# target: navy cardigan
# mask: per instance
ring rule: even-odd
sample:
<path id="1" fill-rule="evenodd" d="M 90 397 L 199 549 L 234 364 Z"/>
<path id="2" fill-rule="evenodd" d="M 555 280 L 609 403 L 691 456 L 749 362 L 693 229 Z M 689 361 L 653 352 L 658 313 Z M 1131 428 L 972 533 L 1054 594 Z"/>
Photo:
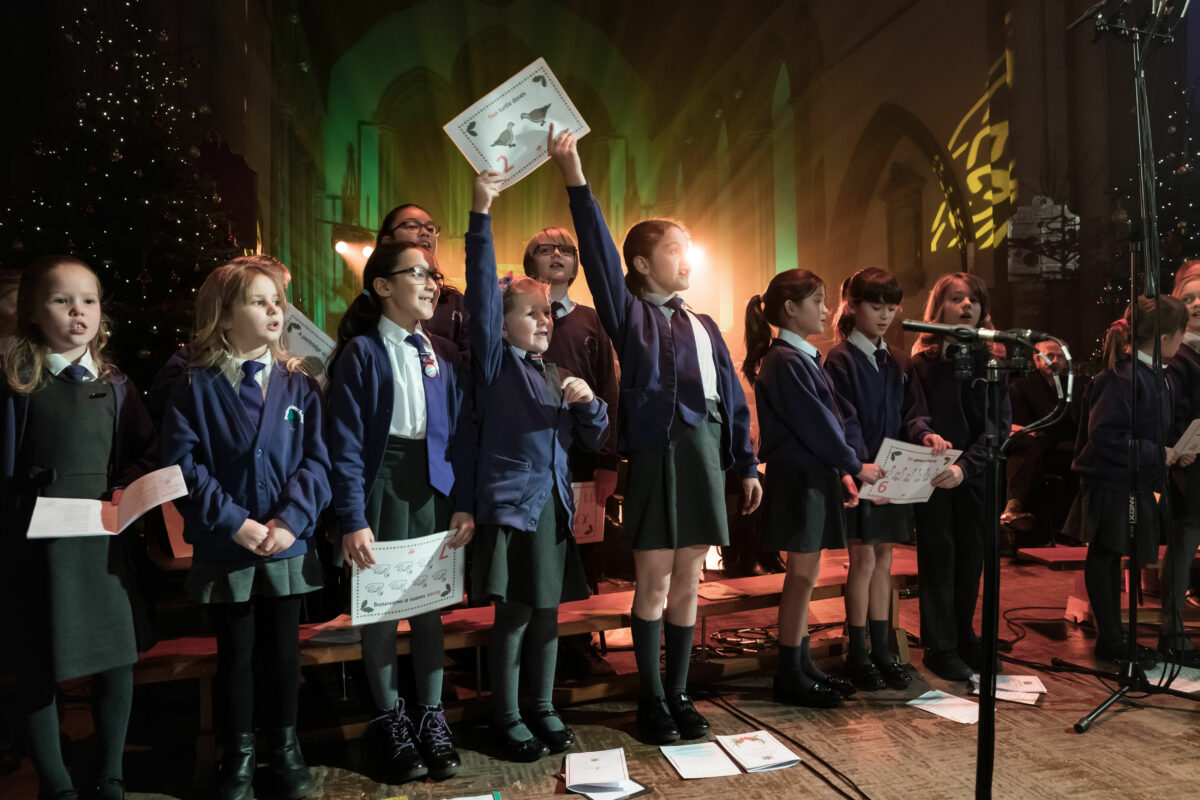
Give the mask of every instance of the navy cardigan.
<path id="1" fill-rule="evenodd" d="M 928 409 L 929 423 L 931 429 L 950 442 L 952 448 L 964 451 L 955 464 L 962 470 L 964 480 L 981 486 L 984 480 L 986 463 L 985 425 L 983 418 L 984 394 L 985 384 L 981 381 L 957 378 L 954 373 L 954 361 L 926 352 L 919 352 L 912 357 L 913 373 L 921 383 L 920 387 Z M 1011 429 L 1011 409 L 1006 378 L 1002 363 L 1000 393 L 1000 426 L 1001 440 L 1006 439 Z M 992 357 L 987 348 L 974 347 L 970 350 L 978 374 L 984 361 Z"/>
<path id="2" fill-rule="evenodd" d="M 568 405 L 554 398 L 539 373 L 519 359 L 503 339 L 503 299 L 498 283 L 489 216 L 471 213 L 466 240 L 466 299 L 476 380 L 479 444 L 476 498 L 478 523 L 505 526 L 532 532 L 552 491 L 556 491 L 571 520 L 575 509 L 566 452 L 574 442 L 595 453 L 603 443 L 607 426 L 606 404 L 597 394 L 590 402 Z"/>
<path id="3" fill-rule="evenodd" d="M 762 360 L 754 387 L 760 434 L 759 458 L 770 465 L 781 464 L 800 469 L 829 469 L 854 476 L 862 470 L 862 462 L 846 439 L 846 424 L 835 397 L 819 364 L 782 339 L 775 339 Z M 848 418 L 854 419 L 852 408 Z"/>
<path id="4" fill-rule="evenodd" d="M 1155 387 L 1152 368 L 1139 362 L 1137 371 L 1139 412 L 1136 420 L 1131 419 L 1131 358 L 1125 358 L 1113 369 L 1106 369 L 1097 374 L 1085 392 L 1079 432 L 1072 467 L 1080 474 L 1085 485 L 1114 490 L 1127 490 L 1129 481 L 1129 444 L 1132 438 L 1137 444 L 1139 469 L 1137 475 L 1137 488 L 1161 491 L 1165 468 L 1165 446 L 1174 408 L 1174 393 L 1169 386 Z M 1159 428 L 1155 402 L 1160 404 L 1163 424 Z"/>
<path id="5" fill-rule="evenodd" d="M 1196 417 L 1200 416 L 1200 354 L 1188 344 L 1183 344 L 1174 357 L 1165 363 L 1165 371 L 1175 396 L 1174 422 L 1169 431 L 1168 443 L 1173 444 Z M 1189 467 L 1175 469 L 1173 474 L 1176 491 L 1172 494 L 1172 509 L 1175 519 L 1192 523 L 1200 522 L 1200 462 L 1194 462 Z"/>
<path id="6" fill-rule="evenodd" d="M 625 285 L 620 256 L 596 201 L 587 185 L 568 188 L 570 207 L 579 244 L 581 264 L 600 319 L 613 342 L 620 362 L 619 448 L 622 453 L 663 451 L 668 449 L 676 405 L 673 342 L 668 318 L 657 306 L 632 294 Z M 750 414 L 728 350 L 717 324 L 707 315 L 697 314 L 711 338 L 722 414 L 720 465 L 723 471 L 733 467 L 741 478 L 757 478 L 757 461 L 749 439 Z"/>
<path id="7" fill-rule="evenodd" d="M 932 432 L 920 383 L 913 379 L 911 361 L 898 350 L 888 346 L 889 357 L 882 369 L 876 369 L 867 354 L 852 343 L 844 340 L 833 347 L 826 356 L 824 367 L 832 378 L 840 407 L 847 422 L 846 437 L 861 462 L 869 462 L 876 456 L 884 437 L 921 444 L 926 435 Z"/>
<path id="8" fill-rule="evenodd" d="M 343 535 L 367 528 L 365 506 L 383 460 L 390 429 L 395 387 L 391 360 L 379 331 L 375 329 L 348 340 L 332 367 L 327 393 L 329 417 L 326 435 L 333 471 L 333 511 L 338 521 L 338 532 Z M 473 495 L 475 444 L 470 405 L 470 379 L 459 351 L 453 342 L 426 331 L 439 366 L 439 376 L 430 383 L 442 395 L 450 427 L 447 452 L 438 455 L 450 464 L 455 477 L 451 494 L 454 512 L 473 512 Z"/>
<path id="9" fill-rule="evenodd" d="M 288 372 L 282 363 L 273 363 L 260 423 L 255 427 L 246 415 L 240 399 L 218 366 L 191 371 L 185 379 L 178 381 L 162 423 L 162 464 L 179 464 L 189 490 L 188 496 L 174 501 L 185 522 L 185 539 L 194 545 L 194 559 L 205 563 L 250 563 L 262 558 L 239 545 L 232 539 L 248 517 L 263 524 L 277 518 L 297 537 L 291 548 L 266 558 L 280 560 L 308 552 L 317 519 L 330 500 L 329 459 L 322 432 L 322 404 L 316 382 L 302 372 Z"/>

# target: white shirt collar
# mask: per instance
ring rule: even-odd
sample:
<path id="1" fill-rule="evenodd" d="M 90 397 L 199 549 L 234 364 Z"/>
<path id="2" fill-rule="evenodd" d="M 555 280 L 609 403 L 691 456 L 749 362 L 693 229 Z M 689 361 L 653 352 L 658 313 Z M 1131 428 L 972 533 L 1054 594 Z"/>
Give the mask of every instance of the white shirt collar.
<path id="1" fill-rule="evenodd" d="M 669 300 L 677 296 L 679 293 L 674 293 L 670 295 L 662 295 L 647 291 L 642 294 L 643 299 L 652 304 L 661 307 L 665 305 Z M 668 308 L 667 310 L 673 310 Z"/>
<path id="2" fill-rule="evenodd" d="M 407 337 L 414 333 L 420 336 L 429 344 L 429 339 L 417 321 L 413 331 L 409 331 L 385 316 L 381 315 L 377 326 L 381 336 L 386 340 L 398 345 L 405 345 Z"/>
<path id="3" fill-rule="evenodd" d="M 1153 366 L 1153 359 L 1151 355 L 1144 352 L 1139 349 L 1137 351 L 1137 357 L 1140 362 L 1148 366 Z"/>
<path id="4" fill-rule="evenodd" d="M 874 363 L 875 351 L 886 346 L 882 341 L 877 345 L 873 343 L 859 330 L 855 327 L 851 332 L 847 338 L 848 341 L 870 357 Z"/>
<path id="5" fill-rule="evenodd" d="M 88 347 L 77 362 L 70 362 L 62 355 L 58 353 L 48 353 L 47 367 L 52 374 L 57 376 L 68 366 L 75 363 L 84 368 L 88 374 L 88 378 L 94 380 L 98 378 L 98 369 Z"/>
<path id="6" fill-rule="evenodd" d="M 563 310 L 558 314 L 556 318 L 560 318 L 565 316 L 573 310 L 576 304 L 570 298 L 568 294 L 564 294 L 562 298 L 558 300 L 552 300 L 551 303 L 559 303 Z"/>
<path id="7" fill-rule="evenodd" d="M 245 359 L 230 355 L 226 361 L 222 371 L 229 380 L 235 384 L 241 381 L 244 374 L 241 366 L 248 361 L 255 361 L 264 365 L 264 369 L 259 373 L 258 382 L 263 383 L 266 373 L 268 373 L 273 361 L 273 354 L 268 346 L 259 357 L 252 359 Z"/>
<path id="8" fill-rule="evenodd" d="M 819 350 L 814 346 L 806 341 L 803 337 L 796 333 L 787 329 L 780 328 L 778 338 L 799 350 L 815 360 L 819 358 Z"/>
<path id="9" fill-rule="evenodd" d="M 1185 331 L 1184 338 L 1184 344 L 1189 345 L 1194 351 L 1200 352 L 1200 334 L 1194 333 L 1190 331 Z"/>

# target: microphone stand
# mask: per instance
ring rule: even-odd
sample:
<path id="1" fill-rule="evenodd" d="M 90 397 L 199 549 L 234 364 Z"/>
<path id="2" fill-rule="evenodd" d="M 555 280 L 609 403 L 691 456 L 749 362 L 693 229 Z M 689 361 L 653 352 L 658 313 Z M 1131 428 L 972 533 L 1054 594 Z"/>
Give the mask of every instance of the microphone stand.
<path id="1" fill-rule="evenodd" d="M 979 710 L 975 795 L 978 800 L 991 798 L 995 745 L 995 701 L 999 623 L 1000 560 L 1000 510 L 1003 504 L 1006 454 L 1013 441 L 1053 426 L 1065 415 L 1070 401 L 1073 375 L 1069 350 L 1066 343 L 1050 335 L 1026 330 L 998 331 L 905 320 L 901 326 L 906 330 L 938 334 L 965 342 L 1000 342 L 1008 346 L 1009 366 L 1003 367 L 994 355 L 984 365 L 984 374 L 972 376 L 985 382 L 984 424 L 985 460 L 985 507 L 983 593 Z M 1010 436 L 1001 426 L 1002 395 L 1001 371 L 1014 369 L 1013 364 L 1027 361 L 1036 341 L 1057 341 L 1068 359 L 1066 392 L 1058 375 L 1054 376 L 1057 399 L 1055 410 Z"/>

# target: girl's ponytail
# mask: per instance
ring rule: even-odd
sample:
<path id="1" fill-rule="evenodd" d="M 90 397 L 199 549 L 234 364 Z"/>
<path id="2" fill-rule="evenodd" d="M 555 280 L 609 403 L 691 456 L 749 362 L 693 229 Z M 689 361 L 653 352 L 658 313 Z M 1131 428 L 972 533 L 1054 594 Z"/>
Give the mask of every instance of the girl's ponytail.
<path id="1" fill-rule="evenodd" d="M 761 295 L 754 295 L 747 304 L 745 315 L 745 332 L 746 354 L 743 364 L 743 373 L 750 385 L 753 386 L 757 377 L 758 367 L 770 346 L 773 337 L 770 323 L 767 318 L 763 299 Z"/>

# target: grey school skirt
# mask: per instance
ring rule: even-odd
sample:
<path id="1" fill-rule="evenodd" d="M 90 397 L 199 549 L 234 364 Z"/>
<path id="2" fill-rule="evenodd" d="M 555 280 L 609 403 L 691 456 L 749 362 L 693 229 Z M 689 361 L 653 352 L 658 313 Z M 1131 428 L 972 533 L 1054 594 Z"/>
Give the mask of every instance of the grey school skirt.
<path id="1" fill-rule="evenodd" d="M 696 427 L 687 426 L 677 415 L 673 422 L 669 447 L 664 451 L 629 454 L 622 516 L 633 550 L 676 549 L 698 545 L 729 546 L 729 534 L 726 513 L 724 473 L 720 466 L 721 417 L 716 401 L 708 400 L 707 404 L 708 418 Z"/>
<path id="2" fill-rule="evenodd" d="M 806 553 L 847 547 L 843 502 L 843 487 L 839 474 L 830 469 L 802 469 L 776 463 L 767 465 L 762 507 L 759 520 L 759 532 L 764 547 L 771 550 Z"/>

